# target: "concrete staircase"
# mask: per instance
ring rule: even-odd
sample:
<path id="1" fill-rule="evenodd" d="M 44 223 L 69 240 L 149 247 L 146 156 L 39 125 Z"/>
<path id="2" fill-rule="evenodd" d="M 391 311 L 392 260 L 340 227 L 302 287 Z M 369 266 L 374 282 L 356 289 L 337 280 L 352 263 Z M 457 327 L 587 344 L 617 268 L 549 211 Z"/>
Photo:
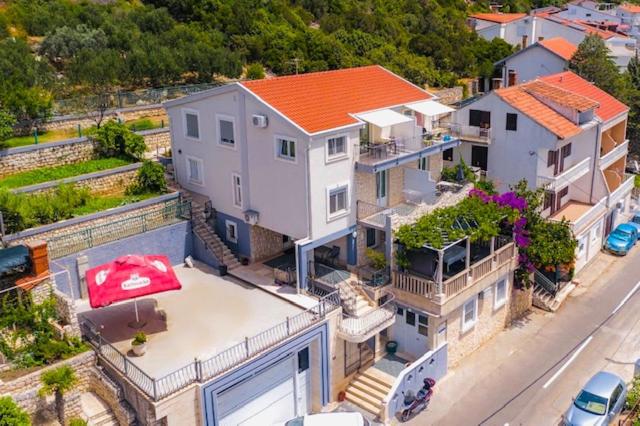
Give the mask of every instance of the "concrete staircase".
<path id="1" fill-rule="evenodd" d="M 365 293 L 357 285 L 353 285 L 346 281 L 344 281 L 338 285 L 340 297 L 343 302 L 343 307 L 352 315 L 358 317 L 362 316 L 374 309 L 375 307 L 373 303 Z"/>
<path id="2" fill-rule="evenodd" d="M 86 392 L 81 395 L 81 404 L 82 410 L 87 419 L 87 424 L 90 426 L 118 426 L 119 422 L 110 408 L 96 395 L 92 392 Z"/>
<path id="3" fill-rule="evenodd" d="M 192 230 L 206 243 L 211 254 L 227 266 L 227 270 L 231 270 L 241 265 L 236 257 L 215 232 L 211 226 L 206 222 L 205 205 L 197 201 L 187 192 L 183 192 L 183 199 L 191 201 L 192 221 Z"/>
<path id="4" fill-rule="evenodd" d="M 575 287 L 575 283 L 569 283 L 564 286 L 554 295 L 550 293 L 544 288 L 537 283 L 534 287 L 532 304 L 541 309 L 551 312 L 556 312 L 571 292 Z"/>
<path id="5" fill-rule="evenodd" d="M 380 417 L 382 406 L 382 401 L 389 393 L 394 382 L 394 378 L 374 368 L 370 367 L 354 378 L 347 388 L 346 393 L 346 400 L 355 405 Z"/>

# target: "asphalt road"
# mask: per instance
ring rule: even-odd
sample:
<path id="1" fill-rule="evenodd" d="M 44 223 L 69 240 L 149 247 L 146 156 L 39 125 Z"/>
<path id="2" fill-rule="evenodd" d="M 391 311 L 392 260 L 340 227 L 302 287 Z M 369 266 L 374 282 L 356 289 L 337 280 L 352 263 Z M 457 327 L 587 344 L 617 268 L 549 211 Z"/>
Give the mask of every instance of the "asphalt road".
<path id="1" fill-rule="evenodd" d="M 632 379 L 635 360 L 640 357 L 640 248 L 636 248 L 628 257 L 615 259 L 606 257 L 590 267 L 592 282 L 578 287 L 555 314 L 534 313 L 520 324 L 500 335 L 466 360 L 437 386 L 435 395 L 428 409 L 407 423 L 413 425 L 558 425 L 561 414 L 571 405 L 571 400 L 591 376 L 600 370 L 615 372 L 628 382 Z"/>

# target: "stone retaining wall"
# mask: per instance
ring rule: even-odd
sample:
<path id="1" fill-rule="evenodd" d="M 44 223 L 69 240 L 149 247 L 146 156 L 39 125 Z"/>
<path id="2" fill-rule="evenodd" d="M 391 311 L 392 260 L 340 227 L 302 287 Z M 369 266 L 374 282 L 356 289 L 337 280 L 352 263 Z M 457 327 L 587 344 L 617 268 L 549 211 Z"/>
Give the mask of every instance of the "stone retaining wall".
<path id="1" fill-rule="evenodd" d="M 529 289 L 520 289 L 514 288 L 511 294 L 509 314 L 507 321 L 508 324 L 521 318 L 527 314 L 531 309 L 532 305 L 533 285 Z"/>
<path id="2" fill-rule="evenodd" d="M 120 425 L 131 425 L 135 420 L 135 415 L 129 404 L 124 401 L 122 393 L 116 384 L 96 367 L 96 354 L 91 350 L 74 357 L 57 363 L 8 382 L 0 382 L 0 395 L 8 394 L 31 416 L 35 424 L 40 424 L 57 418 L 53 396 L 42 398 L 37 394 L 41 386 L 40 378 L 43 372 L 65 365 L 69 365 L 74 369 L 78 382 L 74 389 L 65 395 L 65 415 L 67 419 L 76 418 L 83 418 L 81 403 L 81 394 L 85 392 L 93 392 L 111 408 Z"/>
<path id="3" fill-rule="evenodd" d="M 52 238 L 57 236 L 81 232 L 87 229 L 125 219 L 131 217 L 140 216 L 146 213 L 155 211 L 159 211 L 165 208 L 165 202 L 174 198 L 178 198 L 178 193 L 172 193 L 116 208 L 93 214 L 61 221 L 51 224 L 25 230 L 18 233 L 6 235 L 3 240 L 10 245 L 25 244 L 31 241 L 40 240 L 48 241 Z"/>
<path id="4" fill-rule="evenodd" d="M 166 116 L 166 111 L 162 105 L 149 105 L 131 108 L 110 110 L 106 112 L 104 117 L 103 122 L 113 119 L 119 118 L 124 121 L 130 121 L 145 117 L 153 117 Z M 71 115 L 56 117 L 38 127 L 42 130 L 54 130 L 75 128 L 79 125 L 83 128 L 87 128 L 96 125 L 96 122 L 92 117 L 96 116 L 96 113 L 84 115 Z"/>
<path id="5" fill-rule="evenodd" d="M 9 175 L 46 167 L 51 167 L 82 162 L 95 158 L 95 144 L 86 137 L 61 141 L 0 150 L 0 179 Z M 170 146 L 170 134 L 169 127 L 137 132 L 144 137 L 148 152 L 166 149 Z"/>
<path id="6" fill-rule="evenodd" d="M 41 193 L 54 191 L 60 184 L 67 183 L 71 183 L 76 185 L 76 187 L 86 187 L 95 195 L 121 195 L 134 182 L 139 168 L 141 167 L 142 163 L 136 163 L 116 168 L 88 174 L 81 175 L 73 177 L 15 189 L 14 192 L 27 193 Z"/>

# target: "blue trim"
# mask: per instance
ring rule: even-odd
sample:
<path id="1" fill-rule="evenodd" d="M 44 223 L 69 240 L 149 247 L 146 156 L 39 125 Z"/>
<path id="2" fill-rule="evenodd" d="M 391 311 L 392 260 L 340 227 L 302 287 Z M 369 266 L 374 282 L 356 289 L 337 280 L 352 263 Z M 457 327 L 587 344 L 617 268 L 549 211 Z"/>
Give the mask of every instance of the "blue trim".
<path id="1" fill-rule="evenodd" d="M 334 240 L 353 233 L 356 229 L 356 224 L 348 227 L 325 236 L 296 246 L 297 247 L 296 256 L 298 276 L 297 278 L 301 288 L 305 290 L 308 286 L 307 277 L 308 279 L 308 252 L 313 249 Z"/>
<path id="2" fill-rule="evenodd" d="M 202 409 L 202 419 L 207 426 L 217 426 L 219 421 L 215 407 L 217 399 L 217 394 L 228 388 L 246 380 L 260 371 L 288 357 L 311 344 L 314 340 L 319 339 L 321 358 L 320 362 L 321 374 L 321 385 L 322 391 L 321 398 L 322 406 L 329 403 L 330 382 L 328 332 L 328 326 L 326 322 L 319 326 L 263 355 L 254 361 L 228 373 L 221 377 L 202 386 L 202 396 L 203 400 Z"/>
<path id="3" fill-rule="evenodd" d="M 352 234 L 348 234 L 347 237 L 347 264 L 352 265 L 356 265 L 357 263 L 357 245 L 356 238 L 354 238 Z"/>
<path id="4" fill-rule="evenodd" d="M 397 157 L 386 160 L 383 160 L 373 165 L 356 162 L 356 170 L 360 172 L 369 173 L 374 173 L 392 168 L 415 161 L 421 158 L 430 156 L 448 149 L 459 146 L 462 142 L 458 139 L 452 139 L 452 140 L 432 145 L 414 152 L 404 154 Z"/>

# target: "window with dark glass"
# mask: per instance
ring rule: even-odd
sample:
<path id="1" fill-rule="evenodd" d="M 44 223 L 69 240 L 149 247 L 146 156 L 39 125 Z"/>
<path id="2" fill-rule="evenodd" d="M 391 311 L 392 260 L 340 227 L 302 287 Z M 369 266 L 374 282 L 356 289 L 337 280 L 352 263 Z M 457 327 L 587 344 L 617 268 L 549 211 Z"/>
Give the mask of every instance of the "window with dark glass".
<path id="1" fill-rule="evenodd" d="M 518 115 L 514 113 L 507 113 L 506 116 L 506 130 L 511 131 L 517 131 L 517 121 Z"/>
<path id="2" fill-rule="evenodd" d="M 406 314 L 406 324 L 413 326 L 415 326 L 415 315 L 413 312 L 409 311 L 407 311 Z"/>
<path id="3" fill-rule="evenodd" d="M 453 161 L 453 148 L 449 148 L 449 149 L 444 150 L 442 156 L 443 154 L 443 160 L 446 161 Z"/>
<path id="4" fill-rule="evenodd" d="M 550 192 L 545 192 L 544 197 L 543 211 L 549 208 L 553 205 L 554 197 L 554 193 Z"/>
<path id="5" fill-rule="evenodd" d="M 298 352 L 298 372 L 300 373 L 309 369 L 309 363 L 310 365 L 309 356 L 309 348 L 307 347 Z"/>
<path id="6" fill-rule="evenodd" d="M 469 111 L 469 125 L 472 126 L 486 128 L 490 128 L 490 115 L 491 115 L 490 111 L 475 110 L 471 109 Z"/>

